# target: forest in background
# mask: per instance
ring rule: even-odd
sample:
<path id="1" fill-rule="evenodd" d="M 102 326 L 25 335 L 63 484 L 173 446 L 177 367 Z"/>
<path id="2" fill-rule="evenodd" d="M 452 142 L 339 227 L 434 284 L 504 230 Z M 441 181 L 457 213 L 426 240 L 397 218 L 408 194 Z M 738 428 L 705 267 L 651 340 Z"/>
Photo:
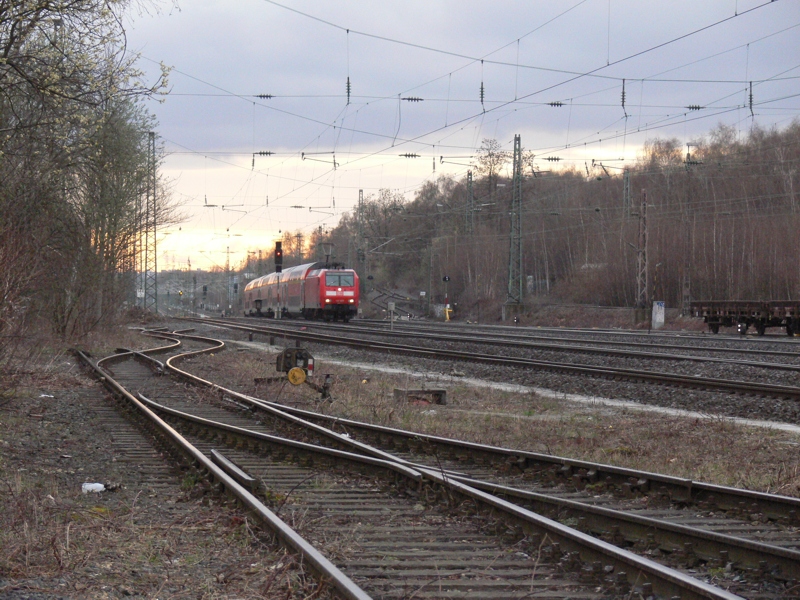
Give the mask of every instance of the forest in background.
<path id="1" fill-rule="evenodd" d="M 167 79 L 146 83 L 126 45 L 121 16 L 141 4 L 131 0 L 73 0 L 55 5 L 45 0 L 0 1 L 0 221 L 0 362 L 34 319 L 43 319 L 57 336 L 75 338 L 116 317 L 121 307 L 133 304 L 143 232 L 155 218 L 161 228 L 180 220 L 161 179 L 155 180 L 159 205 L 149 221 L 141 208 L 162 155 L 150 156 L 147 139 L 157 126 L 141 100 L 163 90 Z M 686 284 L 692 299 L 796 300 L 800 295 L 800 267 L 794 259 L 797 253 L 800 121 L 768 131 L 753 125 L 747 134 L 722 124 L 688 147 L 673 139 L 652 139 L 633 165 L 613 161 L 564 167 L 552 157 L 523 152 L 522 211 L 522 269 L 526 303 L 582 303 L 607 306 L 634 306 L 637 300 L 637 249 L 641 192 L 647 193 L 649 296 L 680 308 Z M 360 209 L 344 215 L 333 229 L 283 233 L 285 265 L 322 258 L 321 243 L 334 243 L 334 259 L 357 268 L 366 288 L 394 289 L 416 300 L 423 291 L 428 302 L 443 303 L 445 288 L 463 316 L 498 314 L 507 297 L 511 194 L 511 156 L 496 140 L 484 140 L 472 163 L 474 212 L 467 211 L 467 178 L 440 177 L 423 183 L 412 200 L 388 189 L 365 197 Z M 239 282 L 270 271 L 271 247 L 249 255 L 236 277 Z"/>
<path id="2" fill-rule="evenodd" d="M 649 141 L 637 162 L 624 168 L 613 162 L 558 169 L 558 162 L 548 161 L 549 171 L 538 170 L 537 164 L 546 158 L 523 153 L 522 246 L 525 302 L 585 303 L 608 306 L 635 306 L 637 299 L 637 252 L 641 196 L 646 190 L 647 206 L 649 298 L 667 301 L 669 307 L 682 307 L 685 281 L 692 300 L 800 300 L 800 239 L 800 122 L 795 121 L 783 129 L 765 130 L 754 126 L 745 136 L 722 124 L 688 147 L 673 138 Z M 357 269 L 368 286 L 397 290 L 416 299 L 422 290 L 435 302 L 444 302 L 443 277 L 449 276 L 448 294 L 463 316 L 498 313 L 507 296 L 511 198 L 511 156 L 495 140 L 484 140 L 473 170 L 473 213 L 470 233 L 466 177 L 460 180 L 444 176 L 424 184 L 411 202 L 388 190 L 365 198 L 361 208 L 345 215 L 331 231 L 319 230 L 306 239 L 295 233 L 284 234 L 284 254 L 290 264 L 321 257 L 320 243 L 334 242 L 336 259 Z M 627 178 L 630 204 L 624 201 Z"/>

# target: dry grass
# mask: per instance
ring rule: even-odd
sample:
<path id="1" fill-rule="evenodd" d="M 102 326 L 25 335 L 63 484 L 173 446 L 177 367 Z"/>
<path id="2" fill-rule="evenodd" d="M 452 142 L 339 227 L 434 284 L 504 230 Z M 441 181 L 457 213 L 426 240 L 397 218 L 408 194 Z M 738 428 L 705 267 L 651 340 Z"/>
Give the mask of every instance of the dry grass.
<path id="1" fill-rule="evenodd" d="M 5 480 L 0 521 L 0 583 L 0 594 L 9 589 L 24 589 L 29 592 L 62 588 L 63 592 L 77 592 L 83 597 L 101 597 L 109 594 L 204 598 L 225 598 L 233 596 L 244 598 L 284 598 L 313 591 L 313 586 L 303 579 L 293 557 L 275 551 L 253 528 L 246 515 L 230 509 L 223 520 L 212 507 L 197 506 L 173 519 L 165 518 L 153 503 L 139 503 L 136 496 L 130 504 L 60 493 L 54 482 L 29 481 L 16 476 L 12 481 Z"/>
<path id="2" fill-rule="evenodd" d="M 521 324 L 531 326 L 554 327 L 581 327 L 635 329 L 644 330 L 648 329 L 648 322 L 636 322 L 634 318 L 635 311 L 631 308 L 613 307 L 600 307 L 588 305 L 578 305 L 538 304 L 534 302 L 527 306 L 527 311 L 521 316 Z M 685 330 L 698 332 L 708 330 L 701 318 L 681 317 L 676 310 L 668 310 L 663 330 L 680 331 Z"/>
<path id="3" fill-rule="evenodd" d="M 326 598 L 327 594 L 306 578 L 302 566 L 255 526 L 248 515 L 233 505 L 221 505 L 225 499 L 203 492 L 192 476 L 152 490 L 141 485 L 135 475 L 129 483 L 123 464 L 112 461 L 107 449 L 113 444 L 106 430 L 91 427 L 92 414 L 82 406 L 82 394 L 96 386 L 78 372 L 74 358 L 56 343 L 28 353 L 26 361 L 15 364 L 14 383 L 0 402 L 0 598 L 11 594 L 98 598 L 129 596 L 171 598 Z M 153 342 L 123 327 L 112 337 L 97 336 L 96 357 L 112 351 L 118 346 L 145 348 Z M 98 481 L 98 475 L 126 486 L 107 493 L 83 495 L 80 490 L 83 481 Z"/>
<path id="4" fill-rule="evenodd" d="M 97 503 L 97 499 L 63 496 L 49 486 L 26 487 L 26 482 L 2 482 L 6 489 L 0 496 L 0 549 L 0 596 L 15 589 L 26 593 L 53 592 L 91 598 L 118 597 L 122 596 L 219 599 L 232 597 L 277 599 L 317 597 L 325 598 L 313 580 L 308 580 L 295 557 L 276 549 L 276 545 L 256 530 L 246 515 L 230 506 L 222 513 L 214 507 L 192 506 L 181 518 L 165 519 L 158 506 L 143 507 L 134 502 L 109 508 L 107 502 Z"/>
<path id="5" fill-rule="evenodd" d="M 113 353 L 119 347 L 143 349 L 153 345 L 152 341 L 139 334 L 135 328 L 145 326 L 136 321 L 131 324 L 92 332 L 78 340 L 64 340 L 52 335 L 44 325 L 38 328 L 32 328 L 30 333 L 14 345 L 13 352 L 9 352 L 0 366 L 0 407 L 20 389 L 24 390 L 37 387 L 44 381 L 49 385 L 64 385 L 63 376 L 72 372 L 76 362 L 70 351 L 71 348 L 89 349 L 99 358 Z M 65 385 L 75 385 L 75 377 L 68 378 L 70 381 Z"/>
<path id="6" fill-rule="evenodd" d="M 317 359 L 317 374 L 334 374 L 333 403 L 319 403 L 315 392 L 309 388 L 280 384 L 255 387 L 253 377 L 275 376 L 273 355 L 250 349 L 243 351 L 234 350 L 199 359 L 189 368 L 198 372 L 212 369 L 210 377 L 262 398 L 291 405 L 320 409 L 342 417 L 480 443 L 546 453 L 662 473 L 725 485 L 800 497 L 800 437 L 773 429 L 740 426 L 722 418 L 687 418 L 557 400 L 532 394 L 474 387 L 463 383 L 345 368 Z M 393 388 L 417 388 L 425 385 L 447 388 L 447 406 L 397 402 L 393 397 Z"/>

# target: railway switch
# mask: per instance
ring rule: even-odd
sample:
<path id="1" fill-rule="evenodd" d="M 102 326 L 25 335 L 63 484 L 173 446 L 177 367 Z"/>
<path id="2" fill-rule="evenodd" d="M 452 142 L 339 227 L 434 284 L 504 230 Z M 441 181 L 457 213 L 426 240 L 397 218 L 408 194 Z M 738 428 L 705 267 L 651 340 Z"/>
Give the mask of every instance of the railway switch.
<path id="1" fill-rule="evenodd" d="M 276 371 L 283 372 L 289 374 L 296 368 L 303 372 L 303 376 L 302 380 L 297 381 L 299 376 L 295 375 L 293 379 L 290 375 L 290 382 L 296 385 L 303 383 L 306 377 L 313 377 L 314 365 L 314 359 L 307 350 L 300 348 L 287 348 L 278 355 L 276 363 Z"/>
<path id="2" fill-rule="evenodd" d="M 276 370 L 285 374 L 290 384 L 297 386 L 304 383 L 320 393 L 320 399 L 331 399 L 330 390 L 332 383 L 332 377 L 327 373 L 321 386 L 309 380 L 314 376 L 315 360 L 305 348 L 287 348 L 280 353 L 276 360 Z M 263 382 L 269 383 L 283 381 L 283 377 L 259 378 L 255 380 L 256 384 Z"/>

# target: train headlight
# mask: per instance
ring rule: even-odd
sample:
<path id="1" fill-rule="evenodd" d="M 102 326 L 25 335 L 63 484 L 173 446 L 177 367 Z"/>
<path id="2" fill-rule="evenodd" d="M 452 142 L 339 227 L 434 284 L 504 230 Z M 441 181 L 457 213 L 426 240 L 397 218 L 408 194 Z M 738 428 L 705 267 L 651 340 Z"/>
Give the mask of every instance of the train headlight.
<path id="1" fill-rule="evenodd" d="M 326 298 L 325 301 L 325 303 L 329 303 L 332 301 L 328 298 Z"/>
<path id="2" fill-rule="evenodd" d="M 350 299 L 349 300 L 350 303 L 354 303 L 354 299 L 352 298 Z"/>

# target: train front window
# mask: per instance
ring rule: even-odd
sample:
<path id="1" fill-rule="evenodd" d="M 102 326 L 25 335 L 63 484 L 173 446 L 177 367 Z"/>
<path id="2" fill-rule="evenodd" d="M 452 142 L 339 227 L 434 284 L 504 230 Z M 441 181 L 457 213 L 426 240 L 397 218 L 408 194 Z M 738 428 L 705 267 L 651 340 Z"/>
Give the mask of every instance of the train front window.
<path id="1" fill-rule="evenodd" d="M 325 285 L 329 287 L 352 287 L 354 284 L 354 277 L 352 273 L 326 273 Z"/>

